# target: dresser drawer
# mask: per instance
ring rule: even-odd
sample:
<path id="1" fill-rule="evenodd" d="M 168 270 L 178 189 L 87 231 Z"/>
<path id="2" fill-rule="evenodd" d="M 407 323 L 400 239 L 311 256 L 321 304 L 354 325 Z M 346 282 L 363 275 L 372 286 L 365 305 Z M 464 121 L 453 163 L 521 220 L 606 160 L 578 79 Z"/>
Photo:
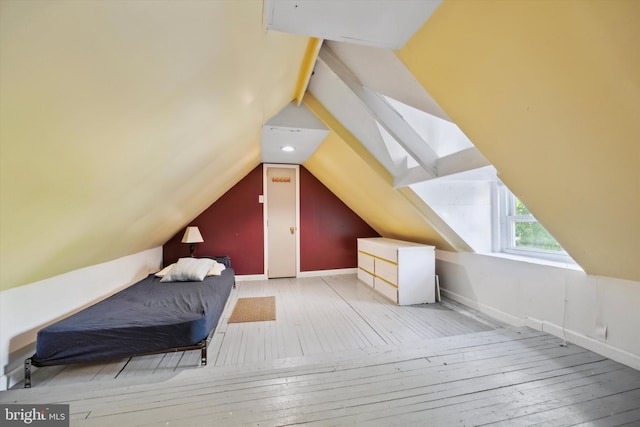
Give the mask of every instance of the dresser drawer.
<path id="1" fill-rule="evenodd" d="M 394 263 L 398 263 L 398 249 L 392 246 L 379 244 L 375 249 L 375 255 L 380 258 L 387 260 Z"/>
<path id="2" fill-rule="evenodd" d="M 363 270 L 359 267 L 357 273 L 357 278 L 371 287 L 374 287 L 374 276 L 368 272 Z"/>
<path id="3" fill-rule="evenodd" d="M 371 239 L 358 239 L 357 246 L 358 246 L 358 250 L 364 252 L 371 254 L 375 253 L 376 251 L 376 247 L 380 245 L 378 245 Z"/>
<path id="4" fill-rule="evenodd" d="M 387 283 L 379 277 L 374 277 L 374 288 L 379 292 L 396 303 L 398 302 L 398 289 L 394 286 Z"/>
<path id="5" fill-rule="evenodd" d="M 377 258 L 375 260 L 375 267 L 374 274 L 397 286 L 398 284 L 398 268 L 397 264 L 393 263 Z"/>
<path id="6" fill-rule="evenodd" d="M 374 274 L 375 269 L 374 264 L 374 257 L 359 250 L 358 255 L 358 267 L 364 269 L 364 270 L 370 272 L 368 273 Z"/>

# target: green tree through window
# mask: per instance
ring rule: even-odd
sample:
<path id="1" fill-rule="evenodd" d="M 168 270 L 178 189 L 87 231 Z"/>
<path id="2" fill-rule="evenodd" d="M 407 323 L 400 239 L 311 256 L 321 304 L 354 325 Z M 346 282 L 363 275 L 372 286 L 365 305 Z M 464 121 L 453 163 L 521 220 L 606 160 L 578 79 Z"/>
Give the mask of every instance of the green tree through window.
<path id="1" fill-rule="evenodd" d="M 534 218 L 524 204 L 518 199 L 514 197 L 515 207 L 515 214 L 512 221 L 512 225 L 515 229 L 513 234 L 516 248 L 529 248 L 553 251 L 564 251 L 560 245 L 546 229 L 538 222 Z"/>

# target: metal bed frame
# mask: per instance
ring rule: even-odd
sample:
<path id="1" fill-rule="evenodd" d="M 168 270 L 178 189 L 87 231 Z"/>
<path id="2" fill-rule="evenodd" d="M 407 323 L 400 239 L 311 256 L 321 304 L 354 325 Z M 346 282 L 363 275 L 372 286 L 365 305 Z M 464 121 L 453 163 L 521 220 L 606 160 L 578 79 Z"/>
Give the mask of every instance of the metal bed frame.
<path id="1" fill-rule="evenodd" d="M 120 359 L 159 354 L 163 354 L 175 352 L 197 350 L 201 350 L 201 355 L 200 366 L 207 366 L 207 348 L 212 339 L 214 333 L 217 328 L 217 326 L 212 329 L 207 337 L 199 342 L 193 345 L 170 348 L 165 350 L 161 350 L 150 352 L 130 354 L 119 357 L 100 360 L 95 360 L 98 361 L 120 360 Z M 81 362 L 41 363 L 32 360 L 35 355 L 35 353 L 24 361 L 24 388 L 31 388 L 32 384 L 31 374 L 32 372 L 32 366 L 38 367 L 55 366 L 78 363 Z M 235 276 L 232 288 L 236 288 Z M 225 258 L 229 258 L 217 256 L 216 259 Z"/>
<path id="2" fill-rule="evenodd" d="M 207 347 L 211 341 L 216 328 L 213 328 L 207 337 L 201 341 L 193 345 L 188 346 L 176 347 L 164 350 L 160 350 L 151 352 L 131 354 L 116 358 L 112 358 L 96 361 L 102 361 L 106 362 L 110 360 L 118 360 L 128 358 L 151 355 L 194 350 L 201 349 L 201 355 L 200 366 L 207 366 Z M 55 366 L 78 363 L 80 362 L 54 363 L 40 363 L 32 360 L 35 354 L 25 360 L 24 365 L 24 388 L 31 388 L 32 384 L 31 376 L 32 366 L 38 367 Z"/>

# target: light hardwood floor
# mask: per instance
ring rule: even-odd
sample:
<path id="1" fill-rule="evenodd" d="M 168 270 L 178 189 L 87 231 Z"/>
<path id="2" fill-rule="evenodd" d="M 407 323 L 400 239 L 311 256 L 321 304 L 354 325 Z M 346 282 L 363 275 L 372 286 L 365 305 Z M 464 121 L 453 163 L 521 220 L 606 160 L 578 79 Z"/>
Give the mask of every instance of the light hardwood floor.
<path id="1" fill-rule="evenodd" d="M 74 425 L 100 426 L 187 425 L 427 425 L 438 426 L 461 425 L 640 425 L 640 372 L 573 345 L 562 346 L 560 339 L 526 328 L 509 328 L 450 301 L 438 304 L 397 307 L 356 280 L 354 274 L 313 278 L 242 282 L 234 289 L 209 349 L 209 366 L 198 367 L 199 351 L 136 358 L 109 364 L 92 364 L 43 368 L 34 372 L 34 389 L 17 389 L 0 393 L 0 402 L 69 403 Z M 276 295 L 277 321 L 230 324 L 226 323 L 238 297 Z"/>

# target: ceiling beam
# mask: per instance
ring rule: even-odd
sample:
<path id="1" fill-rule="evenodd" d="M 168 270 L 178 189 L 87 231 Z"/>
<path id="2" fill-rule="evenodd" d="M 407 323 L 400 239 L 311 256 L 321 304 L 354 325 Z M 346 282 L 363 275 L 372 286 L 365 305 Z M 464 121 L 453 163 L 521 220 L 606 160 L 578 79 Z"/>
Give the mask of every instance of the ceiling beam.
<path id="1" fill-rule="evenodd" d="M 315 0 L 264 0 L 264 25 L 266 29 L 287 33 L 304 35 L 342 42 L 392 49 L 400 49 L 434 12 L 440 4 L 442 0 L 404 0 L 399 3 L 392 0 L 375 1 L 363 0 L 339 1 Z"/>
<path id="2" fill-rule="evenodd" d="M 386 129 L 394 138 L 420 165 L 432 178 L 437 177 L 437 155 L 431 148 L 399 114 L 383 99 L 371 90 L 364 88 L 357 78 L 335 55 L 326 45 L 319 53 L 318 60 L 323 62 L 352 91 L 378 123 Z"/>
<path id="3" fill-rule="evenodd" d="M 362 158 L 366 161 L 373 170 L 383 179 L 392 186 L 393 180 L 392 176 L 382 164 L 368 151 L 366 147 L 325 108 L 309 91 L 305 95 L 303 100 L 304 104 L 310 111 L 314 113 L 319 120 L 332 131 L 336 133 L 344 142 Z"/>
<path id="4" fill-rule="evenodd" d="M 394 188 L 398 189 L 399 188 L 405 187 L 415 183 L 422 182 L 433 179 L 421 166 L 416 166 L 409 168 L 405 166 L 403 171 L 394 175 Z"/>
<path id="5" fill-rule="evenodd" d="M 382 180 L 390 185 L 393 185 L 393 177 L 377 159 L 367 150 L 365 146 L 328 111 L 311 93 L 307 93 L 304 98 L 303 102 L 306 107 L 311 111 L 333 132 L 340 138 L 359 156 L 365 161 L 368 165 Z M 472 252 L 473 250 L 457 233 L 410 188 L 406 186 L 402 188 L 394 188 L 394 190 L 409 202 L 419 216 L 443 238 L 445 242 L 451 246 L 453 250 Z"/>
<path id="6" fill-rule="evenodd" d="M 441 177 L 492 165 L 480 152 L 476 147 L 471 147 L 466 149 L 462 150 L 440 158 L 437 161 L 437 176 Z"/>

